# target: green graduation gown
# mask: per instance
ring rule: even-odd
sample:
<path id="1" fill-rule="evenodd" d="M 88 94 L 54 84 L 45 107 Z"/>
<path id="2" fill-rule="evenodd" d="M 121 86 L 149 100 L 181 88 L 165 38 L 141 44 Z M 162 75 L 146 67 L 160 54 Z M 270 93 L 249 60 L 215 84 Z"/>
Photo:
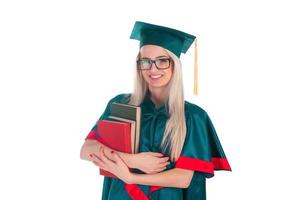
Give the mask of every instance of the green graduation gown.
<path id="1" fill-rule="evenodd" d="M 206 178 L 214 177 L 214 170 L 226 170 L 231 171 L 231 169 L 212 123 L 207 113 L 203 109 L 196 105 L 189 102 L 185 101 L 185 115 L 187 130 L 186 136 L 183 149 L 179 158 L 176 162 L 172 162 L 168 165 L 166 170 L 174 168 L 178 168 L 194 170 L 194 175 L 188 188 L 179 188 L 152 186 L 132 184 L 125 184 L 122 180 L 114 178 L 104 177 L 102 200 L 180 200 L 206 200 Z M 141 105 L 141 126 L 139 152 L 159 152 L 168 156 L 168 153 L 162 151 L 160 147 L 167 119 L 168 119 L 168 112 L 167 108 L 164 104 L 157 108 L 150 98 L 148 93 Z M 131 94 L 119 94 L 109 101 L 104 112 L 98 120 L 107 119 L 110 114 L 110 106 L 112 102 L 128 103 Z M 85 139 L 98 139 L 97 126 L 97 121 Z M 144 173 L 137 169 L 133 169 L 135 173 Z"/>

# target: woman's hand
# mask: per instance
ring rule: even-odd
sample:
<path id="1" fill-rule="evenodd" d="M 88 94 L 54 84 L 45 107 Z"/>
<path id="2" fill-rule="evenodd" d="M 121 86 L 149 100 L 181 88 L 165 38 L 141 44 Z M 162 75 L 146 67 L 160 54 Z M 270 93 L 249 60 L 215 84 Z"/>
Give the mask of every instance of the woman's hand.
<path id="1" fill-rule="evenodd" d="M 132 174 L 129 170 L 129 169 L 125 163 L 119 156 L 118 154 L 112 151 L 111 153 L 111 157 L 109 158 L 106 156 L 102 147 L 100 147 L 100 152 L 99 157 L 95 154 L 91 154 L 91 156 L 93 159 L 93 163 L 102 169 L 103 169 L 112 173 L 120 179 L 129 184 L 131 183 L 132 179 Z"/>
<path id="2" fill-rule="evenodd" d="M 132 168 L 136 168 L 148 174 L 152 174 L 157 173 L 163 171 L 170 162 L 168 162 L 169 158 L 170 157 L 163 157 L 164 155 L 160 153 L 152 152 L 142 152 L 137 154 L 131 155 L 133 156 L 131 160 L 132 164 Z"/>

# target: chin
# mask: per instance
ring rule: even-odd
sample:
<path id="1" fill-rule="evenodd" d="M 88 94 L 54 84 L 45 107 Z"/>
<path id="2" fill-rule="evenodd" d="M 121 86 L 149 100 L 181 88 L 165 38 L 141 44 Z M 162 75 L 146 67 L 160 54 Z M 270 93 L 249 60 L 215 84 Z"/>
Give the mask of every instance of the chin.
<path id="1" fill-rule="evenodd" d="M 153 88 L 160 88 L 165 87 L 168 85 L 165 83 L 153 83 L 155 84 L 151 83 L 149 83 L 147 84 Z"/>

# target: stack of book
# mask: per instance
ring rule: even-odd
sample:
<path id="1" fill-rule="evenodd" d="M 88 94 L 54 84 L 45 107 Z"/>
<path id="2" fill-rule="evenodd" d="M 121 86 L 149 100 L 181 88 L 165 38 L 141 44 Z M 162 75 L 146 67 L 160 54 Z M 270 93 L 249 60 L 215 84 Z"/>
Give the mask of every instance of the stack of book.
<path id="1" fill-rule="evenodd" d="M 138 106 L 113 102 L 111 105 L 111 112 L 108 120 L 99 120 L 98 125 L 99 141 L 103 144 L 115 150 L 122 152 L 133 154 L 138 153 L 140 133 L 140 128 L 141 108 Z M 116 176 L 106 170 L 100 169 L 100 174 L 106 176 L 116 178 Z"/>

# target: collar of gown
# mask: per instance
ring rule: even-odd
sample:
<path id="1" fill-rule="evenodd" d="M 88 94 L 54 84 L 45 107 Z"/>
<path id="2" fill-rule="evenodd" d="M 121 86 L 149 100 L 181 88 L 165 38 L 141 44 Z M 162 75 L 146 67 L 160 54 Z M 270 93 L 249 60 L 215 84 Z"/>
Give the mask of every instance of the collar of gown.
<path id="1" fill-rule="evenodd" d="M 142 104 L 143 105 L 145 106 L 145 110 L 149 112 L 159 113 L 163 113 L 167 114 L 168 112 L 168 105 L 164 103 L 163 103 L 158 107 L 156 109 L 156 105 L 155 104 L 150 97 L 149 93 L 148 92 L 145 96 L 144 100 Z"/>

